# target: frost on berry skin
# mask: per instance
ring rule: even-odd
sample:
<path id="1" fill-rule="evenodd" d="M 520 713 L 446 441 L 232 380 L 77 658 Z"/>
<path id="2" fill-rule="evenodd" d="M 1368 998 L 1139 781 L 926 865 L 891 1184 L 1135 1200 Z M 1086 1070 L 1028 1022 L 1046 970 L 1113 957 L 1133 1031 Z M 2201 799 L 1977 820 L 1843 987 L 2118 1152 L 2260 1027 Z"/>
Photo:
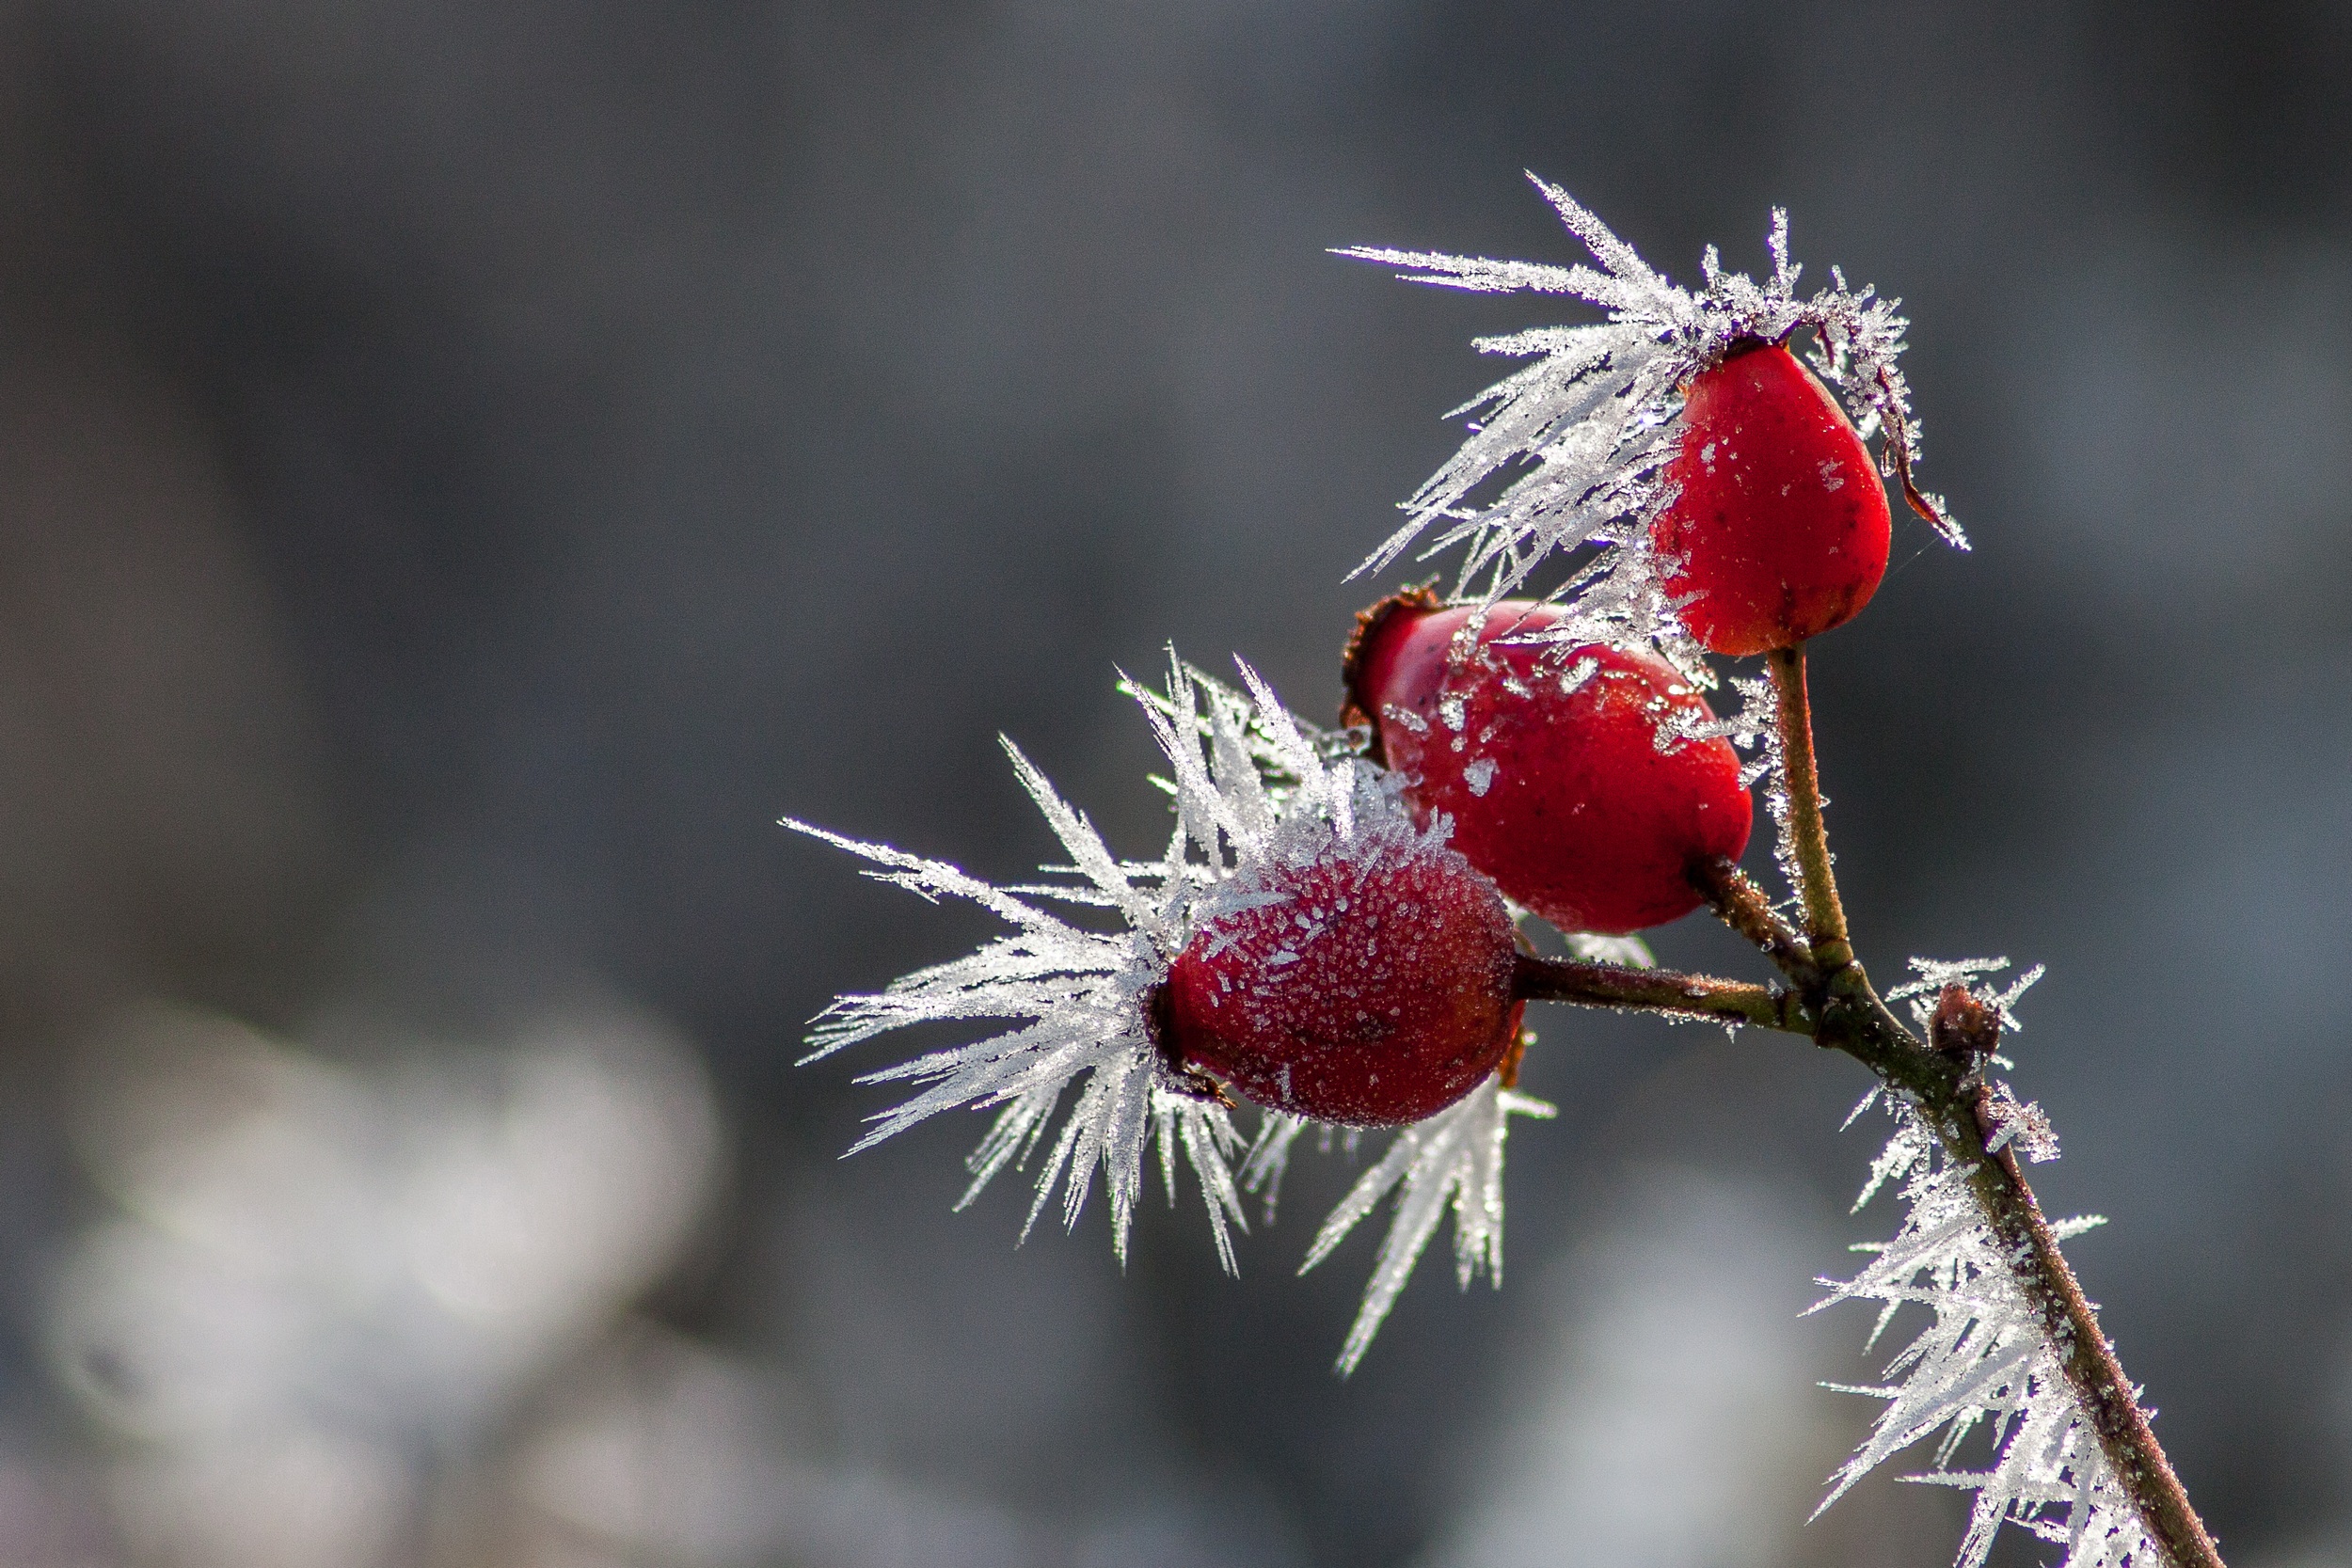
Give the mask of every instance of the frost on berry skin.
<path id="1" fill-rule="evenodd" d="M 1704 287 L 1695 292 L 1676 286 L 1564 191 L 1530 175 L 1599 267 L 1564 266 L 1357 246 L 1339 253 L 1398 267 L 1408 280 L 1478 292 L 1562 293 L 1591 302 L 1606 313 L 1600 324 L 1539 328 L 1476 341 L 1478 350 L 1531 361 L 1454 412 L 1471 420 L 1462 448 L 1403 505 L 1408 519 L 1358 570 L 1381 569 L 1427 534 L 1427 554 L 1466 547 L 1455 595 L 1489 606 L 1521 590 L 1541 564 L 1597 546 L 1553 594 L 1566 612 L 1546 636 L 1565 643 L 1652 641 L 1694 678 L 1702 672 L 1696 650 L 1677 623 L 1652 530 L 1676 490 L 1669 470 L 1684 431 L 1683 388 L 1753 341 L 1782 343 L 1809 333 L 1811 366 L 1858 423 L 1862 439 L 1883 435 L 1881 465 L 1947 543 L 1965 548 L 1965 538 L 1938 501 L 1911 482 L 1920 432 L 1897 362 L 1906 324 L 1892 302 L 1849 287 L 1834 268 L 1831 287 L 1802 297 L 1788 252 L 1786 214 L 1775 210 L 1768 241 L 1773 268 L 1763 281 L 1723 270 L 1711 246 L 1703 259 Z"/>
<path id="2" fill-rule="evenodd" d="M 1222 1262 L 1233 1268 L 1230 1228 L 1243 1224 L 1232 1166 L 1243 1150 L 1227 1104 L 1160 1051 L 1152 1013 L 1175 962 L 1202 932 L 1281 905 L 1280 887 L 1317 866 L 1412 864 L 1443 854 L 1443 831 L 1418 828 L 1379 769 L 1297 723 L 1246 665 L 1247 700 L 1172 660 L 1166 693 L 1136 693 L 1168 763 L 1175 826 L 1157 859 L 1123 862 L 1009 741 L 1016 771 L 1072 861 L 1048 883 L 996 887 L 947 864 L 788 820 L 785 823 L 875 863 L 870 875 L 928 898 L 966 898 L 1002 919 L 1011 929 L 965 958 L 914 972 L 880 992 L 839 997 L 812 1032 L 812 1061 L 900 1027 L 941 1022 L 977 1026 L 977 1037 L 866 1075 L 860 1082 L 917 1085 L 914 1097 L 879 1116 L 853 1153 L 945 1110 L 994 1109 L 996 1121 L 971 1157 L 967 1204 L 999 1173 L 1044 1150 L 1028 1224 L 1058 1190 L 1067 1225 L 1076 1224 L 1099 1166 L 1111 1210 L 1114 1248 L 1122 1259 L 1148 1152 L 1153 1146 L 1172 1199 L 1178 1152 L 1200 1180 Z M 1050 901 L 1111 913 L 1116 929 L 1078 924 L 1043 907 Z"/>
<path id="3" fill-rule="evenodd" d="M 1254 902 L 1204 926 L 1172 966 L 1164 997 L 1165 1047 L 1186 1067 L 1203 1069 L 1263 1106 L 1334 1124 L 1381 1127 L 1421 1120 L 1460 1099 L 1495 1069 L 1518 1036 L 1523 1005 L 1511 996 L 1515 928 L 1494 887 L 1450 849 L 1416 845 L 1261 870 L 1233 883 L 1234 894 Z"/>
<path id="4" fill-rule="evenodd" d="M 1692 638 L 1712 653 L 1738 657 L 1789 647 L 1841 625 L 1866 606 L 1884 574 L 1890 546 L 1890 517 L 1884 490 L 1863 442 L 1824 388 L 1784 346 L 1757 342 L 1696 375 L 1686 389 L 1681 437 L 1665 473 L 1676 493 L 1652 525 L 1656 552 L 1665 565 L 1662 586 Z"/>
<path id="5" fill-rule="evenodd" d="M 1714 720 L 1702 698 L 1661 658 L 1619 648 L 1538 643 L 1564 617 L 1559 608 L 1526 600 L 1502 601 L 1482 613 L 1473 607 L 1440 608 L 1428 594 L 1403 594 L 1366 613 L 1345 665 L 1351 707 L 1375 724 L 1378 753 L 1404 779 L 1407 798 L 1422 819 L 1453 818 L 1453 845 L 1518 904 L 1566 930 L 1623 934 L 1682 917 L 1704 901 L 1688 870 L 1710 857 L 1739 858 L 1748 840 L 1754 813 L 1736 752 L 1721 736 L 1691 736 Z M 1465 634 L 1474 620 L 1482 626 L 1474 647 Z"/>

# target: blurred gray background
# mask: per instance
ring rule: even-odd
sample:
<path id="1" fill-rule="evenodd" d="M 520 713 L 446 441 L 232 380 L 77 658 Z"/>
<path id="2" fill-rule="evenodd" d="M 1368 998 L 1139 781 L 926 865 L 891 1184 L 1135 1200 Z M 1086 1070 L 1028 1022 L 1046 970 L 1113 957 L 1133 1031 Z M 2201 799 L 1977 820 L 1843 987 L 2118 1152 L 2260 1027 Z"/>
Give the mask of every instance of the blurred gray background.
<path id="1" fill-rule="evenodd" d="M 1015 1250 L 1017 1186 L 950 1216 L 976 1118 L 835 1162 L 883 1094 L 848 1082 L 888 1052 L 794 1071 L 798 1034 L 827 997 L 958 953 L 985 925 L 858 880 L 847 860 L 771 825 L 785 811 L 1011 877 L 1050 848 L 994 745 L 1007 731 L 1131 850 L 1164 832 L 1145 734 L 1112 669 L 1244 653 L 1310 716 L 1332 707 L 1357 562 L 1458 434 L 1437 416 L 1494 377 L 1470 336 L 1562 318 L 1555 304 L 1417 292 L 1324 249 L 1364 242 L 1569 260 L 1522 167 L 1562 182 L 1678 277 L 1710 239 L 1753 269 L 1771 205 L 1791 209 L 1797 256 L 1906 300 L 1928 463 L 1979 546 L 1960 557 L 1899 520 L 1895 568 L 1867 615 L 1815 650 L 1831 816 L 1864 954 L 1887 979 L 1909 954 L 2044 961 L 2016 1074 L 2066 1136 L 2045 1201 L 2115 1218 L 2074 1250 L 2168 1444 L 2234 1563 L 2352 1563 L 2352 8 L 2288 1 L 1990 6 L 1062 3 L 56 0 L 0 8 L 0 1562 L 31 1565 L 1391 1565 L 1944 1563 L 1962 1499 L 1881 1478 L 1808 1527 L 1820 1483 L 1875 1408 L 1813 1383 L 1867 1378 L 1863 1312 L 1796 1315 L 1890 1212 L 1845 1217 L 1877 1133 L 1835 1132 L 1860 1072 L 1803 1046 L 1552 1010 L 1527 1080 L 1563 1113 L 1512 1140 L 1509 1287 L 1460 1295 L 1431 1259 L 1357 1377 L 1329 1373 L 1372 1245 L 1291 1277 L 1348 1164 L 1310 1162 L 1224 1280 L 1194 1207 L 1147 1212 L 1122 1276 L 1095 1213 Z M 1661 934 L 1668 958 L 1752 974 L 1750 957 L 1694 923 Z"/>

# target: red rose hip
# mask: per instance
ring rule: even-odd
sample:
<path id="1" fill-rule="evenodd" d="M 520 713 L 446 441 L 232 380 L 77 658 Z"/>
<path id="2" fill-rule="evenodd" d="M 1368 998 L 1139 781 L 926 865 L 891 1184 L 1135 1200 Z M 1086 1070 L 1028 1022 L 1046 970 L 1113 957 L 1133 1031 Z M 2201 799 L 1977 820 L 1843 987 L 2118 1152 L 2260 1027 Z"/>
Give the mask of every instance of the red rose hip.
<path id="1" fill-rule="evenodd" d="M 1738 656 L 1788 647 L 1849 621 L 1868 601 L 1885 571 L 1890 545 L 1890 513 L 1884 489 L 1864 443 L 1828 391 L 1784 345 L 1756 343 L 1692 377 L 1685 389 L 1684 432 L 1665 474 L 1679 491 L 1653 524 L 1653 545 L 1671 562 L 1661 583 L 1669 597 L 1691 596 L 1678 614 L 1694 639 L 1714 653 Z"/>
<path id="2" fill-rule="evenodd" d="M 1659 739 L 1671 720 L 1712 717 L 1705 704 L 1670 665 L 1652 656 L 1597 644 L 1561 650 L 1497 641 L 1558 621 L 1557 609 L 1531 601 L 1502 601 L 1488 614 L 1473 649 L 1461 636 L 1474 610 L 1445 607 L 1425 594 L 1398 596 L 1364 614 L 1346 663 L 1352 716 L 1375 724 L 1379 756 L 1405 780 L 1406 798 L 1423 822 L 1442 813 L 1454 822 L 1451 844 L 1513 899 L 1564 929 L 1623 934 L 1679 918 L 1703 902 L 1689 870 L 1715 855 L 1737 859 L 1750 836 L 1752 806 L 1736 754 L 1724 740 Z"/>
<path id="3" fill-rule="evenodd" d="M 1517 943 L 1507 911 L 1492 885 L 1451 848 L 1386 846 L 1362 858 L 1331 855 L 1307 864 L 1280 864 L 1234 888 L 1244 906 L 1209 918 L 1172 965 L 1156 1006 L 1161 1048 L 1177 1066 L 1207 1072 L 1261 1104 L 1329 1122 L 1373 1127 L 1419 1121 L 1460 1099 L 1493 1071 L 1518 1037 L 1523 1005 L 1511 995 Z"/>

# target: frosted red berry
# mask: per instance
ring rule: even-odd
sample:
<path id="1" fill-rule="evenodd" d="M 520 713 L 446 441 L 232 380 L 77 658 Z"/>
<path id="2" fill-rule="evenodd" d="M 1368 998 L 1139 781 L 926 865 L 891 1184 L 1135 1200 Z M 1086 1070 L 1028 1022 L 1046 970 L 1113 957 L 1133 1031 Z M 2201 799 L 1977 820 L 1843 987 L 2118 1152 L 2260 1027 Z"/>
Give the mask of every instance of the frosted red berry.
<path id="1" fill-rule="evenodd" d="M 1502 601 L 1488 613 L 1474 646 L 1461 635 L 1474 610 L 1442 607 L 1425 594 L 1398 596 L 1365 613 L 1346 663 L 1352 715 L 1374 724 L 1380 759 L 1404 778 L 1406 798 L 1424 823 L 1441 813 L 1454 820 L 1451 844 L 1513 899 L 1564 929 L 1624 934 L 1681 917 L 1703 901 L 1689 873 L 1701 861 L 1741 854 L 1751 832 L 1752 806 L 1736 753 L 1723 739 L 1673 738 L 1675 723 L 1712 717 L 1702 698 L 1663 659 L 1598 644 L 1562 651 L 1496 641 L 1555 623 L 1559 610 L 1532 601 Z"/>
<path id="2" fill-rule="evenodd" d="M 1518 1037 L 1523 1005 L 1511 995 L 1516 945 L 1509 913 L 1492 885 L 1450 849 L 1425 845 L 1359 859 L 1336 855 L 1303 865 L 1279 865 L 1239 889 L 1246 906 L 1208 920 L 1175 961 L 1155 1004 L 1162 1049 L 1178 1066 L 1220 1079 L 1254 1102 L 1325 1121 L 1361 1126 L 1398 1125 L 1424 1118 L 1465 1096 L 1497 1067 Z"/>
<path id="3" fill-rule="evenodd" d="M 1661 556 L 1675 561 L 1661 582 L 1670 597 L 1691 596 L 1677 613 L 1694 639 L 1712 652 L 1738 656 L 1788 647 L 1849 621 L 1868 601 L 1886 570 L 1891 519 L 1885 491 L 1866 447 L 1829 392 L 1785 346 L 1758 343 L 1693 376 L 1685 389 L 1684 433 L 1665 473 L 1679 492 L 1654 523 L 1652 538 Z"/>

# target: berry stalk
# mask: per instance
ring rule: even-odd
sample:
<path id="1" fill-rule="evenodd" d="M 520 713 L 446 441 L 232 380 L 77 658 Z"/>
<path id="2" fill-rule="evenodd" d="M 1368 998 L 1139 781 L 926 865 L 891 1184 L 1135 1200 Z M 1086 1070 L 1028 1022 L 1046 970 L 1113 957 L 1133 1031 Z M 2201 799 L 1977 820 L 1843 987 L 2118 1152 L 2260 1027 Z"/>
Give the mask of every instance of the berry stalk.
<path id="1" fill-rule="evenodd" d="M 1801 989 L 1817 986 L 1820 978 L 1808 943 L 1773 907 L 1770 898 L 1731 859 L 1720 856 L 1702 860 L 1691 865 L 1687 876 L 1722 920 L 1767 956 Z"/>
<path id="2" fill-rule="evenodd" d="M 1797 991 L 1658 969 L 1641 969 L 1577 960 L 1549 958 L 1522 953 L 1517 957 L 1512 985 L 1512 996 L 1520 1001 L 1555 1001 L 1604 1008 L 1655 1011 L 1686 1018 L 1751 1025 L 1807 1036 L 1815 1034 L 1816 1020 Z"/>
<path id="3" fill-rule="evenodd" d="M 1803 643 L 1772 651 L 1766 656 L 1777 696 L 1777 718 L 1788 805 L 1788 847 L 1797 866 L 1813 960 L 1824 975 L 1834 980 L 1854 961 L 1845 916 L 1836 883 L 1822 815 L 1809 712 L 1804 648 Z"/>

